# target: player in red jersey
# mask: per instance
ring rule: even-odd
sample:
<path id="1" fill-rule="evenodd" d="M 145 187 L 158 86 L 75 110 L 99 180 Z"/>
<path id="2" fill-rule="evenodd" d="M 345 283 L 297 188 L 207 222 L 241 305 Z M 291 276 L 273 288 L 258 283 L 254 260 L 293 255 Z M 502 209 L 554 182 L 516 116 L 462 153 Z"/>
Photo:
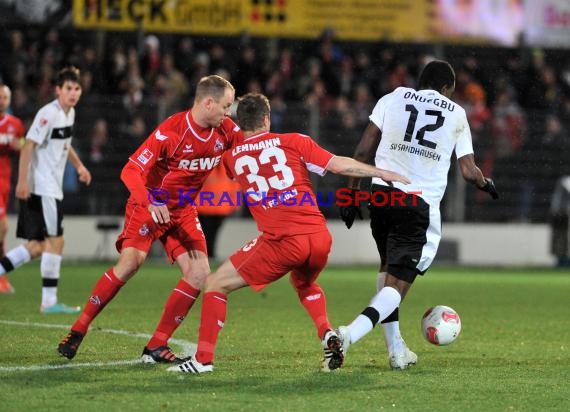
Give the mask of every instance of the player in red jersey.
<path id="1" fill-rule="evenodd" d="M 178 283 L 166 303 L 162 317 L 152 337 L 143 350 L 142 361 L 148 363 L 179 363 L 183 361 L 168 348 L 168 340 L 187 314 L 198 297 L 206 275 L 210 272 L 205 239 L 199 223 L 195 206 L 193 201 L 211 170 L 220 163 L 223 152 L 231 147 L 240 132 L 239 127 L 227 116 L 235 95 L 234 87 L 226 80 L 214 74 L 203 78 L 198 83 L 192 109 L 176 113 L 160 124 L 130 158 L 122 171 L 121 178 L 131 193 L 126 206 L 124 227 L 115 244 L 120 255 L 117 263 L 106 271 L 97 283 L 88 300 L 85 308 L 58 347 L 59 354 L 69 359 L 73 358 L 92 321 L 112 299 L 120 289 L 137 271 L 143 263 L 153 242 L 160 239 L 171 263 L 177 262 L 183 277 Z"/>
<path id="2" fill-rule="evenodd" d="M 11 100 L 11 92 L 8 86 L 0 83 L 0 169 L 3 173 L 0 173 L 0 259 L 5 255 L 5 247 L 4 243 L 8 229 L 7 211 L 10 191 L 12 154 L 20 150 L 22 139 L 26 133 L 23 124 L 20 119 L 7 113 Z M 14 289 L 6 276 L 0 276 L 0 293 L 14 293 Z"/>
<path id="3" fill-rule="evenodd" d="M 325 219 L 318 207 L 309 176 L 309 170 L 323 176 L 327 171 L 349 176 L 374 177 L 405 183 L 410 183 L 404 176 L 361 163 L 346 157 L 336 156 L 317 145 L 310 137 L 296 133 L 278 134 L 269 132 L 270 124 L 270 108 L 268 98 L 259 94 L 248 94 L 241 98 L 237 110 L 238 123 L 244 132 L 244 138 L 230 151 L 224 155 L 224 164 L 229 174 L 233 175 L 246 193 L 250 210 L 262 234 L 238 250 L 214 273 L 206 278 L 197 351 L 196 356 L 167 370 L 178 372 L 197 373 L 212 372 L 215 348 L 218 335 L 225 322 L 227 307 L 227 295 L 235 290 L 250 285 L 256 292 L 291 272 L 291 281 L 301 302 L 314 322 L 325 352 L 325 357 L 320 370 L 328 372 L 341 366 L 344 358 L 341 341 L 328 320 L 325 295 L 315 280 L 326 265 L 332 241 Z"/>

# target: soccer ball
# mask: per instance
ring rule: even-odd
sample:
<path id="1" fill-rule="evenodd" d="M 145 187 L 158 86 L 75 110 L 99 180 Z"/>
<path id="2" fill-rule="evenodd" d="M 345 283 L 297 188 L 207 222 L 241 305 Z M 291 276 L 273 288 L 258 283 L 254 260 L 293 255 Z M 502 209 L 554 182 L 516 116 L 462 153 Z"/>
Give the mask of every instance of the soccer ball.
<path id="1" fill-rule="evenodd" d="M 427 341 L 437 346 L 447 345 L 453 342 L 458 336 L 461 330 L 461 321 L 457 312 L 453 309 L 449 307 L 440 305 L 429 308 L 422 317 L 421 327 L 422 325 L 422 332 Z"/>

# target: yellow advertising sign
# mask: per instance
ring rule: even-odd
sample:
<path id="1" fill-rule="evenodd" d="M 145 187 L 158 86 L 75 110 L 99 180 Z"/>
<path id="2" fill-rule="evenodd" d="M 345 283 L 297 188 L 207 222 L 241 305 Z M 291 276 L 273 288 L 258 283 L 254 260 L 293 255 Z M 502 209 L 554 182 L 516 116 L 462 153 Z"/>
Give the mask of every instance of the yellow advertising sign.
<path id="1" fill-rule="evenodd" d="M 156 32 L 187 33 L 210 35 L 236 35 L 244 32 L 263 37 L 283 37 L 316 38 L 327 28 L 334 29 L 337 38 L 344 40 L 375 40 L 382 39 L 419 41 L 428 39 L 430 35 L 429 25 L 432 6 L 432 1 L 398 0 L 73 0 L 73 24 L 80 29 L 133 30 L 140 27 L 146 31 Z"/>

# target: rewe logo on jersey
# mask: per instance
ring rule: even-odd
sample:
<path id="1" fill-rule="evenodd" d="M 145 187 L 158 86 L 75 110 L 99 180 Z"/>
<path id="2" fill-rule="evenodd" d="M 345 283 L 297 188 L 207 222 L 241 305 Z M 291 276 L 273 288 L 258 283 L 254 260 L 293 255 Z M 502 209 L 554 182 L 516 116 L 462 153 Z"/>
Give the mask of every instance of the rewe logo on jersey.
<path id="1" fill-rule="evenodd" d="M 180 160 L 178 167 L 179 169 L 190 170 L 211 170 L 217 166 L 220 162 L 222 156 L 215 156 L 217 157 L 201 158 L 194 159 L 188 160 L 190 159 L 184 159 Z"/>

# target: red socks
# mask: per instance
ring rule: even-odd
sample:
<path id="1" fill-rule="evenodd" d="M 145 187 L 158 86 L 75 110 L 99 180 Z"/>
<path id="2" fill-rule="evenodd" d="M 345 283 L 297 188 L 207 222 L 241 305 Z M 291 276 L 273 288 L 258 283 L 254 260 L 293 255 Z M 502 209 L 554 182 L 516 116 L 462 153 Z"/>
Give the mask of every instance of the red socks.
<path id="1" fill-rule="evenodd" d="M 151 349 L 166 345 L 169 339 L 189 312 L 192 306 L 200 294 L 200 290 L 193 287 L 185 281 L 182 278 L 175 287 L 165 305 L 164 311 L 159 323 L 152 337 L 146 346 Z"/>
<path id="2" fill-rule="evenodd" d="M 214 359 L 214 354 L 218 336 L 223 326 L 226 319 L 227 309 L 227 295 L 217 292 L 209 292 L 204 294 L 203 298 L 197 351 L 195 356 L 197 361 L 203 364 L 212 363 Z M 299 298 L 301 302 L 313 320 L 317 329 L 319 338 L 322 338 L 328 329 L 333 329 L 328 319 L 326 307 L 326 299 L 323 291 L 318 284 L 314 283 L 308 287 L 297 290 Z"/>
<path id="3" fill-rule="evenodd" d="M 196 360 L 203 364 L 212 363 L 214 358 L 214 353 L 217 340 L 219 333 L 224 325 L 227 312 L 227 295 L 217 292 L 207 292 L 203 298 L 201 316 L 201 321 L 199 331 L 198 345 L 196 355 Z"/>
<path id="4" fill-rule="evenodd" d="M 325 333 L 329 329 L 333 329 L 328 319 L 326 304 L 326 300 L 324 292 L 317 283 L 314 283 L 305 288 L 297 289 L 298 296 L 301 303 L 303 305 L 315 324 L 319 338 L 322 339 Z"/>
<path id="5" fill-rule="evenodd" d="M 99 280 L 95 286 L 88 301 L 87 302 L 83 311 L 77 320 L 73 325 L 71 329 L 79 332 L 84 335 L 87 333 L 89 326 L 93 320 L 113 298 L 125 283 L 125 282 L 117 278 L 114 273 L 113 268 L 110 268 Z"/>

